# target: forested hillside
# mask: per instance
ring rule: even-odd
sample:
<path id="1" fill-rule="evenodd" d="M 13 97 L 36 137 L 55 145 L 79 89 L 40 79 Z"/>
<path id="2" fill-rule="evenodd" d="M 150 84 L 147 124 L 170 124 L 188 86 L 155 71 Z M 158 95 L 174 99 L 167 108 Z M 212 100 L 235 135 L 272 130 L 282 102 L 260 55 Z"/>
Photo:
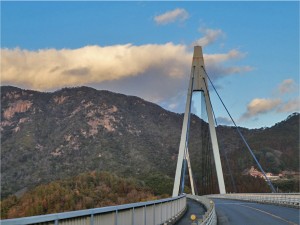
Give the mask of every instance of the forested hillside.
<path id="1" fill-rule="evenodd" d="M 128 203 L 147 201 L 156 199 L 151 190 L 139 182 L 133 179 L 125 179 L 109 173 L 101 172 L 92 172 L 90 173 L 81 174 L 75 177 L 63 180 L 59 180 L 45 185 L 41 185 L 26 193 L 22 197 L 10 196 L 1 202 L 1 218 L 13 218 L 61 212 L 99 207 L 110 206 Z"/>
<path id="2" fill-rule="evenodd" d="M 113 93 L 108 91 L 100 91 L 87 87 L 67 88 L 49 93 L 26 90 L 5 85 L 1 89 L 1 195 L 3 199 L 12 193 L 19 196 L 38 185 L 61 179 L 66 179 L 76 176 L 81 173 L 95 171 L 106 171 L 126 177 L 132 177 L 142 181 L 153 190 L 155 194 L 171 194 L 177 158 L 183 115 L 170 112 L 157 105 L 136 97 Z M 299 171 L 299 114 L 295 113 L 285 120 L 269 128 L 255 129 L 240 128 L 266 171 L 276 173 L 284 170 Z M 219 140 L 220 151 L 225 180 L 228 191 L 234 191 L 230 175 L 230 170 L 233 175 L 238 191 L 264 191 L 269 190 L 262 185 L 258 186 L 250 182 L 241 173 L 255 164 L 233 126 L 217 126 L 217 133 Z M 189 148 L 195 180 L 199 191 L 203 182 L 202 176 L 205 171 L 202 163 L 211 152 L 209 148 L 209 138 L 202 138 L 208 134 L 208 124 L 194 115 L 191 118 L 191 127 Z M 207 153 L 203 153 L 203 147 L 208 148 Z M 247 189 L 242 185 L 248 181 Z M 225 161 L 225 153 L 229 159 Z M 212 192 L 218 192 L 215 187 Z M 209 162 L 210 168 L 214 167 Z M 215 181 L 212 185 L 217 186 Z"/>

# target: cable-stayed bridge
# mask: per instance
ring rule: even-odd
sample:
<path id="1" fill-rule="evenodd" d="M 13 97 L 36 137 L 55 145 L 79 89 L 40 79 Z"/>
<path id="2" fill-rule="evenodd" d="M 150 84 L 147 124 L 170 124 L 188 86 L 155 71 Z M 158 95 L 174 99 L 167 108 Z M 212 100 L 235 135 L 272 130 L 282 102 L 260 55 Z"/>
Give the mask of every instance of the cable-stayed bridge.
<path id="1" fill-rule="evenodd" d="M 173 197 L 154 201 L 134 203 L 123 205 L 91 209 L 60 213 L 13 219 L 2 220 L 1 224 L 5 225 L 20 224 L 52 224 L 56 225 L 60 224 L 109 225 L 128 225 L 187 224 L 199 225 L 200 224 L 227 224 L 249 224 L 253 225 L 260 224 L 299 224 L 300 193 L 276 193 L 275 189 L 259 162 L 256 158 L 252 150 L 230 114 L 207 73 L 205 68 L 202 50 L 201 46 L 195 46 L 192 64 L 185 111 L 180 142 L 172 196 Z M 215 121 L 214 114 L 209 94 L 209 83 L 215 91 L 237 130 L 237 131 L 253 159 L 262 173 L 269 186 L 270 193 L 264 194 L 252 193 L 226 194 L 226 190 L 220 156 L 218 141 L 215 126 Z M 206 163 L 202 162 L 203 171 L 208 171 L 205 175 L 199 186 L 195 184 L 189 152 L 189 138 L 191 118 L 191 114 L 192 96 L 194 92 L 201 92 L 204 102 L 208 121 L 209 137 L 207 148 L 203 153 L 206 156 L 212 154 L 214 164 L 210 163 L 211 159 L 207 157 L 203 157 Z M 218 192 L 221 194 L 213 194 L 212 187 L 207 180 L 212 177 L 211 169 L 211 165 L 214 165 L 214 170 L 217 178 Z M 187 173 L 191 189 L 191 194 L 184 194 L 185 180 Z M 197 190 L 197 186 L 204 187 L 200 190 Z M 201 197 L 198 193 L 202 193 Z"/>

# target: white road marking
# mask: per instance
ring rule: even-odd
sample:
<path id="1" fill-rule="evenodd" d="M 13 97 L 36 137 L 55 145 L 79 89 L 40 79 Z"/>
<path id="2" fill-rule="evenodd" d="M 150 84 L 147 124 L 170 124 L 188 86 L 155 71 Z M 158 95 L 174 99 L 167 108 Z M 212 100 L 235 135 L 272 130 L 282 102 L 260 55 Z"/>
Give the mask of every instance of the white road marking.
<path id="1" fill-rule="evenodd" d="M 270 216 L 274 217 L 290 224 L 295 225 L 299 225 L 295 223 L 287 220 L 283 218 L 278 216 L 262 210 L 248 206 L 247 206 L 244 204 L 240 204 L 240 206 L 246 207 L 252 209 L 266 214 Z"/>
<path id="2" fill-rule="evenodd" d="M 256 204 L 258 203 L 215 203 L 215 205 L 236 205 L 247 204 L 251 205 Z"/>

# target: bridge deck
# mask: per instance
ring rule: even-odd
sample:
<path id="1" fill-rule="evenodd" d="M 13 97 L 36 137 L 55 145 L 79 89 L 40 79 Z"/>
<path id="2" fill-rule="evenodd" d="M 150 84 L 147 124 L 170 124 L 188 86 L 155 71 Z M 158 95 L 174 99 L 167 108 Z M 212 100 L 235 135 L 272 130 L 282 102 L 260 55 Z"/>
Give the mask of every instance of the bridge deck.
<path id="1" fill-rule="evenodd" d="M 269 224 L 276 225 L 282 225 L 286 224 L 295 225 L 299 225 L 300 212 L 299 209 L 291 208 L 280 206 L 250 202 L 232 200 L 218 199 L 214 199 L 218 221 L 218 225 L 238 225 L 242 224 L 261 225 L 265 225 Z"/>
<path id="2" fill-rule="evenodd" d="M 191 199 L 187 199 L 187 205 L 188 207 L 186 212 L 182 218 L 174 225 L 187 225 L 192 223 L 190 217 L 192 214 L 196 215 L 197 218 L 202 218 L 205 212 L 205 210 L 204 206 L 195 201 Z"/>

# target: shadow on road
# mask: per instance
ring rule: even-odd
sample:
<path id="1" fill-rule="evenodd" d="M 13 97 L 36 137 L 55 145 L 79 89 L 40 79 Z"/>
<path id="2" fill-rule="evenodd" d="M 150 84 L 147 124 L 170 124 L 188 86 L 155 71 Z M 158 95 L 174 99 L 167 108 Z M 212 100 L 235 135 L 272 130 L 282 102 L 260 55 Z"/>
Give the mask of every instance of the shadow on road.
<path id="1" fill-rule="evenodd" d="M 190 218 L 190 217 L 193 213 L 195 215 L 197 219 L 201 219 L 205 212 L 205 210 L 204 206 L 193 200 L 189 199 L 187 199 L 187 210 L 186 212 L 180 220 L 175 223 L 175 225 L 190 225 L 192 222 Z"/>

